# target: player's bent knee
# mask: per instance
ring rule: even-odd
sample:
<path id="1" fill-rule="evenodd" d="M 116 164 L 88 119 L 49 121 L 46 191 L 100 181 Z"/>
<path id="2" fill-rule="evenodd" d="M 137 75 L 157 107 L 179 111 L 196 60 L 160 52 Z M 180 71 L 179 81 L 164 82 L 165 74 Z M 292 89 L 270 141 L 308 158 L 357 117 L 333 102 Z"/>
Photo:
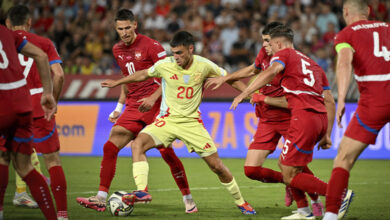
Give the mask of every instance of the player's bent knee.
<path id="1" fill-rule="evenodd" d="M 49 168 L 56 166 L 61 166 L 61 162 L 60 160 L 59 153 L 58 151 L 56 152 L 45 154 L 43 154 L 43 156 L 45 160 L 45 162 L 47 169 L 51 169 Z"/>
<path id="2" fill-rule="evenodd" d="M 110 138 L 120 137 L 127 136 L 125 137 L 131 136 L 132 139 L 134 136 L 132 132 L 123 127 L 119 126 L 114 126 L 111 130 L 110 134 Z"/>
<path id="3" fill-rule="evenodd" d="M 8 166 L 10 161 L 10 156 L 8 152 L 6 152 L 0 151 L 0 165 L 3 165 Z"/>
<path id="4" fill-rule="evenodd" d="M 247 178 L 248 177 L 250 179 L 255 180 L 259 180 L 263 182 L 263 179 L 261 175 L 261 167 L 259 166 L 253 167 L 255 166 L 244 166 L 244 172 Z"/>

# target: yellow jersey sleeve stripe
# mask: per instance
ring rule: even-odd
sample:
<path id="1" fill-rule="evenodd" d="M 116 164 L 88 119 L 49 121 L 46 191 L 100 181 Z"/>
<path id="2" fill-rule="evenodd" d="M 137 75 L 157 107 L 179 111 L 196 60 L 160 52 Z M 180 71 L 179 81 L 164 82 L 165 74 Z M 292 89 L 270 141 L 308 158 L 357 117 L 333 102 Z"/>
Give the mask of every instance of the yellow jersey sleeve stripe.
<path id="1" fill-rule="evenodd" d="M 335 49 L 338 54 L 340 50 L 344 48 L 351 48 L 353 52 L 355 51 L 351 45 L 347 43 L 343 42 L 345 43 L 340 43 L 335 46 Z"/>

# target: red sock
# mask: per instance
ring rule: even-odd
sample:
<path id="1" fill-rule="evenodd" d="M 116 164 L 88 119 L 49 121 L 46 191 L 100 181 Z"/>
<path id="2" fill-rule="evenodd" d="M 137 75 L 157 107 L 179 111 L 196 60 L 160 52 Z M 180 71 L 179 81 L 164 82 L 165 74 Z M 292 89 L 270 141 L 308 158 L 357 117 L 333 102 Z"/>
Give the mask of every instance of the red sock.
<path id="1" fill-rule="evenodd" d="M 103 151 L 103 158 L 101 164 L 100 176 L 100 180 L 99 191 L 103 191 L 108 192 L 112 181 L 115 175 L 116 163 L 119 150 L 119 148 L 115 146 L 112 142 L 108 141 L 104 144 Z"/>
<path id="2" fill-rule="evenodd" d="M 9 176 L 8 166 L 4 165 L 0 165 L 0 211 L 3 210 L 3 205 L 5 193 L 7 187 L 8 181 L 8 174 Z"/>
<path id="3" fill-rule="evenodd" d="M 324 196 L 326 193 L 327 184 L 316 177 L 312 175 L 304 173 L 298 173 L 292 180 L 290 184 L 291 187 L 299 189 L 306 192 L 314 194 L 315 193 L 319 194 Z"/>
<path id="4" fill-rule="evenodd" d="M 56 206 L 58 212 L 63 211 L 67 211 L 67 186 L 65 176 L 63 170 L 61 166 L 54 166 L 49 169 L 50 178 L 51 182 L 50 186 L 54 197 L 55 198 Z"/>
<path id="5" fill-rule="evenodd" d="M 338 167 L 333 169 L 330 180 L 329 181 L 327 189 L 326 202 L 326 210 L 327 212 L 331 212 L 337 214 L 342 202 L 343 198 L 348 186 L 349 174 L 349 172 L 342 168 Z"/>
<path id="6" fill-rule="evenodd" d="M 311 200 L 316 201 L 318 200 L 319 195 L 315 193 L 316 194 L 309 193 L 308 194 L 311 199 Z M 313 175 L 314 177 L 314 173 L 309 169 L 307 165 L 303 168 L 303 172 L 309 174 Z"/>
<path id="7" fill-rule="evenodd" d="M 296 202 L 297 206 L 297 208 L 301 208 L 308 207 L 308 202 L 305 195 L 305 192 L 302 191 L 296 188 L 291 187 L 291 190 L 293 198 Z"/>
<path id="8" fill-rule="evenodd" d="M 275 171 L 271 169 L 262 167 L 260 166 L 244 166 L 244 171 L 246 176 L 251 179 L 256 180 L 258 180 L 265 183 L 281 183 L 283 182 L 283 178 L 281 172 Z"/>
<path id="9" fill-rule="evenodd" d="M 166 148 L 162 147 L 161 147 L 157 149 L 160 151 L 161 155 L 164 160 L 169 166 L 173 177 L 177 185 L 182 193 L 182 195 L 186 195 L 190 194 L 189 184 L 188 183 L 184 167 L 182 163 L 178 157 L 176 155 L 174 151 L 171 147 Z"/>
<path id="10" fill-rule="evenodd" d="M 38 173 L 34 168 L 33 170 L 26 175 L 23 179 L 26 183 L 28 186 L 30 190 L 30 192 L 33 197 L 38 204 L 46 219 L 52 220 L 50 219 L 56 220 L 57 218 L 56 212 L 53 203 L 51 196 L 50 191 L 47 184 L 42 175 Z"/>

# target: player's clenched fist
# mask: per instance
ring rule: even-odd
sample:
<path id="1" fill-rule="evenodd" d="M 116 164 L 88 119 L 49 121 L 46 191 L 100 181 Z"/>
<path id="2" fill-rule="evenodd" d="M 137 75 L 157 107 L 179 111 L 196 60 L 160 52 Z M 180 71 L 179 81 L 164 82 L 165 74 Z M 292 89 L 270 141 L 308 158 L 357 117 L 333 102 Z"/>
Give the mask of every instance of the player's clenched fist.
<path id="1" fill-rule="evenodd" d="M 111 88 L 115 87 L 119 85 L 115 80 L 108 79 L 106 80 L 101 83 L 101 87 L 104 87 L 102 88 L 106 87 Z"/>

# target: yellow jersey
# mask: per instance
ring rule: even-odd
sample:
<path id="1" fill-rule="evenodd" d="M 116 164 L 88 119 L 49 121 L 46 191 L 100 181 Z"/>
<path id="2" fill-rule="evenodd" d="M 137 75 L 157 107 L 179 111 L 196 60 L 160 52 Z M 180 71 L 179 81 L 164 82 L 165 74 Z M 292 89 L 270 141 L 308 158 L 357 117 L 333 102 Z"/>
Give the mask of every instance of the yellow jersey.
<path id="1" fill-rule="evenodd" d="M 225 70 L 206 58 L 197 55 L 193 55 L 193 62 L 188 69 L 184 69 L 177 64 L 172 56 L 166 58 L 158 61 L 153 66 L 148 69 L 148 75 L 152 77 L 157 77 L 162 78 L 162 99 L 159 117 L 166 116 L 174 116 L 195 118 L 199 118 L 200 115 L 199 108 L 201 102 L 203 90 L 203 83 L 208 78 L 220 76 L 224 76 L 228 73 Z"/>

